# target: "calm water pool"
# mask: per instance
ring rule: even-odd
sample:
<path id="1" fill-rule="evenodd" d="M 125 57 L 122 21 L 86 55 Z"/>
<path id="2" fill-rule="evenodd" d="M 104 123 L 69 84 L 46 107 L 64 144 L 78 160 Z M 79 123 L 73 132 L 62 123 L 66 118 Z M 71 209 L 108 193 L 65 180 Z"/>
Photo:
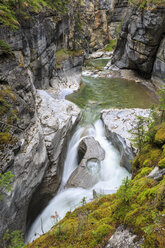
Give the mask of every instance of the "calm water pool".
<path id="1" fill-rule="evenodd" d="M 99 119 L 99 114 L 102 109 L 115 108 L 149 108 L 152 104 L 156 104 L 157 102 L 156 98 L 153 92 L 152 92 L 142 85 L 133 81 L 129 81 L 124 79 L 110 78 L 98 78 L 88 77 L 84 76 L 86 77 L 82 77 L 82 84 L 79 91 L 73 93 L 67 96 L 66 99 L 74 103 L 80 107 L 83 111 L 84 121 L 88 123 L 93 123 L 98 117 Z"/>

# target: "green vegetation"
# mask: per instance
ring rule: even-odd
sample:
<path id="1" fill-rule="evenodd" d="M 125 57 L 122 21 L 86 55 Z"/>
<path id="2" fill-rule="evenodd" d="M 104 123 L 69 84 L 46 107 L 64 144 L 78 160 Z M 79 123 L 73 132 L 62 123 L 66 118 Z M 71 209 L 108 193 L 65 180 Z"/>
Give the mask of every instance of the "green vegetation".
<path id="1" fill-rule="evenodd" d="M 157 6 L 165 6 L 165 1 L 163 0 L 129 0 L 129 3 L 134 6 L 136 6 L 142 9 L 147 8 L 153 8 Z"/>
<path id="2" fill-rule="evenodd" d="M 31 12 L 36 13 L 40 11 L 46 11 L 50 9 L 56 10 L 58 14 L 62 15 L 66 13 L 67 9 L 66 6 L 69 1 L 70 0 L 58 0 L 54 1 L 50 0 L 1 0 L 0 3 L 0 23 L 4 25 L 8 26 L 14 29 L 17 29 L 21 22 L 21 20 L 26 20 L 30 18 L 31 14 L 30 15 Z"/>
<path id="3" fill-rule="evenodd" d="M 116 38 L 115 40 L 110 40 L 109 44 L 102 50 L 104 51 L 108 51 L 109 52 L 114 50 L 116 46 L 117 42 Z"/>
<path id="4" fill-rule="evenodd" d="M 13 248 L 23 248 L 25 247 L 24 242 L 23 234 L 18 230 L 13 231 L 10 235 L 9 230 L 7 230 L 3 238 L 3 245 L 4 247 Z"/>
<path id="5" fill-rule="evenodd" d="M 3 53 L 6 54 L 12 54 L 12 51 L 9 45 L 2 40 L 0 40 L 0 51 L 1 49 Z"/>
<path id="6" fill-rule="evenodd" d="M 12 130 L 14 124 L 14 129 L 18 127 L 16 125 L 19 118 L 18 111 L 16 107 L 16 96 L 14 92 L 12 91 L 10 87 L 2 84 L 0 88 L 0 132 L 0 149 L 3 149 L 4 146 L 12 145 L 13 144 L 17 141 L 16 137 L 12 136 Z"/>
<path id="7" fill-rule="evenodd" d="M 12 190 L 12 186 L 11 183 L 12 185 L 14 175 L 9 171 L 10 172 L 7 172 L 3 174 L 0 173 L 0 201 L 2 198 L 2 194 L 1 194 L 3 190 L 11 191 Z"/>
<path id="8" fill-rule="evenodd" d="M 78 50 L 74 51 L 66 49 L 61 49 L 56 52 L 56 57 L 55 61 L 56 63 L 56 67 L 57 69 L 61 69 L 63 65 L 62 64 L 65 60 L 69 59 L 70 56 L 74 57 L 75 56 L 79 56 L 83 54 L 83 51 L 82 50 Z"/>
<path id="9" fill-rule="evenodd" d="M 146 177 L 152 169 L 147 167 L 144 167 L 137 172 L 137 174 L 133 180 L 124 179 L 122 186 L 119 189 L 116 194 L 104 196 L 96 199 L 93 201 L 79 208 L 72 212 L 68 212 L 63 220 L 62 220 L 57 224 L 47 233 L 43 235 L 32 243 L 27 246 L 29 248 L 43 248 L 52 247 L 50 248 L 59 247 L 63 248 L 66 247 L 82 248 L 89 247 L 104 247 L 104 245 L 109 238 L 114 232 L 116 227 L 122 223 L 131 228 L 132 232 L 140 236 L 144 236 L 144 248 L 153 248 L 157 247 L 164 248 L 165 244 L 164 233 L 165 235 L 164 226 L 164 217 L 165 211 L 164 207 L 165 199 L 165 178 L 159 182 L 158 182 L 153 179 Z"/>

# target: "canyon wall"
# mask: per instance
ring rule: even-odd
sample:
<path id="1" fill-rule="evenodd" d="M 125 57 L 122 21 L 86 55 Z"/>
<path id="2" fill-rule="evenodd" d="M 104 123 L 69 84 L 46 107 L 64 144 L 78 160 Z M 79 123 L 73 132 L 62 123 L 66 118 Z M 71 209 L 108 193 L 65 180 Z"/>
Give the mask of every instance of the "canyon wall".
<path id="1" fill-rule="evenodd" d="M 155 6 L 149 8 L 145 8 L 135 7 L 130 5 L 127 11 L 126 17 L 124 18 L 121 32 L 114 55 L 112 60 L 112 64 L 114 64 L 118 67 L 122 69 L 123 68 L 132 69 L 137 71 L 144 77 L 148 78 L 152 78 L 153 83 L 157 86 L 164 83 L 165 67 L 164 45 L 165 23 L 165 5 Z"/>

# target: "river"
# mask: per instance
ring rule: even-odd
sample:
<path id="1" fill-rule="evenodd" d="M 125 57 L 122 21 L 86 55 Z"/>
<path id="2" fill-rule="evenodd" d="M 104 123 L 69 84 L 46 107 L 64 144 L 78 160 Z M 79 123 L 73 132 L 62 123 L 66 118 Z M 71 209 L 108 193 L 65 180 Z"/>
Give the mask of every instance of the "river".
<path id="1" fill-rule="evenodd" d="M 93 199 L 93 188 L 99 194 L 114 193 L 121 184 L 123 179 L 128 176 L 130 179 L 131 175 L 125 168 L 120 166 L 120 154 L 107 139 L 105 135 L 105 131 L 102 122 L 99 117 L 101 109 L 116 108 L 147 108 L 155 102 L 153 95 L 146 87 L 135 82 L 122 79 L 89 77 L 83 76 L 81 87 L 78 91 L 66 96 L 66 99 L 71 101 L 78 105 L 82 109 L 83 117 L 76 129 L 69 143 L 64 168 L 62 182 L 57 194 L 49 203 L 48 205 L 38 217 L 32 225 L 26 239 L 27 242 L 31 242 L 34 239 L 50 229 L 59 219 L 63 218 L 68 211 L 71 211 L 78 206 L 82 204 L 82 198 L 87 202 Z M 78 165 L 78 151 L 77 149 L 80 142 L 85 136 L 93 136 L 98 141 L 105 152 L 105 158 L 101 163 L 99 169 L 92 165 L 90 169 L 89 173 L 98 174 L 99 179 L 95 186 L 89 189 L 77 188 L 66 188 L 65 186 L 69 177 Z M 100 60 L 99 65 L 104 66 L 106 62 Z M 95 65 L 95 60 L 91 63 Z M 97 60 L 96 63 L 98 65 Z"/>

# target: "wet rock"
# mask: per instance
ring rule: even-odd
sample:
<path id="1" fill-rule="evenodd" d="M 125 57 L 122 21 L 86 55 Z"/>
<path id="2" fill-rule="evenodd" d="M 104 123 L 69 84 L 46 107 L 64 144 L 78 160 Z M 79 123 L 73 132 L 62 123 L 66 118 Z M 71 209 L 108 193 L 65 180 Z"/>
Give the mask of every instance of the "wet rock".
<path id="1" fill-rule="evenodd" d="M 113 234 L 108 242 L 108 244 L 104 247 L 107 248 L 140 248 L 142 246 L 143 242 L 143 240 L 141 239 L 138 241 L 136 241 L 138 237 L 138 236 L 133 234 L 129 229 L 125 229 L 123 225 L 120 225 L 116 230 L 114 234 Z"/>
<path id="2" fill-rule="evenodd" d="M 88 138 L 84 138 L 80 143 L 78 149 L 78 153 L 85 154 L 80 162 L 80 166 L 84 166 L 85 167 L 88 160 L 94 158 L 100 161 L 104 160 L 105 154 L 104 150 L 101 147 L 98 141 L 97 141 L 92 137 L 86 137 Z"/>
<path id="3" fill-rule="evenodd" d="M 41 124 L 44 136 L 46 146 L 50 163 L 49 167 L 42 183 L 42 187 L 44 191 L 49 192 L 51 196 L 52 196 L 58 187 L 61 181 L 62 174 L 65 157 L 64 155 L 66 151 L 67 143 L 71 134 L 72 130 L 77 123 L 80 119 L 81 115 L 81 111 L 77 106 L 70 102 L 63 100 L 58 100 L 53 98 L 46 92 L 42 90 L 38 90 L 36 98 L 37 100 L 37 111 Z"/>
<path id="4" fill-rule="evenodd" d="M 76 187 L 89 188 L 96 184 L 98 182 L 99 176 L 100 166 L 101 166 L 100 162 L 104 159 L 105 155 L 104 151 L 101 147 L 98 141 L 97 141 L 92 137 L 88 137 L 83 139 L 80 143 L 78 148 L 78 152 L 79 160 L 80 162 L 78 166 L 73 172 L 68 180 L 66 187 Z"/>
<path id="5" fill-rule="evenodd" d="M 41 211 L 55 194 L 61 182 L 66 152 L 67 144 L 69 140 L 73 130 L 77 123 L 80 119 L 81 115 L 81 111 L 77 106 L 70 102 L 63 100 L 58 100 L 52 97 L 50 94 L 43 90 L 37 90 L 36 97 L 36 106 L 37 114 L 39 118 L 41 125 L 48 157 L 49 161 L 49 165 L 44 175 L 42 182 L 37 189 L 33 196 L 29 205 L 28 214 L 28 227 L 34 219 Z"/>
<path id="6" fill-rule="evenodd" d="M 125 167 L 130 173 L 131 171 L 131 162 L 134 158 L 136 151 L 136 149 L 130 140 L 133 138 L 131 133 L 129 132 L 132 130 L 136 127 L 137 117 L 135 116 L 141 116 L 148 117 L 150 110 L 140 109 L 112 109 L 110 110 L 103 110 L 101 114 L 101 117 L 103 122 L 105 126 L 106 132 L 107 137 L 112 143 L 120 152 L 121 156 L 121 160 L 120 162 L 121 166 Z"/>

